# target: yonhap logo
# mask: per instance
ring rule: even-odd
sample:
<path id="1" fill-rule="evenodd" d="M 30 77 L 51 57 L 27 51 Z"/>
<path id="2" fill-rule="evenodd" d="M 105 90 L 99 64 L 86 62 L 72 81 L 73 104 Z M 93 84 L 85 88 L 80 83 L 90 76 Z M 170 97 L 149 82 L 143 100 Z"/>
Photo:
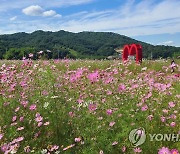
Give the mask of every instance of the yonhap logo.
<path id="1" fill-rule="evenodd" d="M 133 129 L 129 134 L 129 139 L 133 146 L 136 147 L 143 144 L 145 142 L 146 138 L 145 129 L 144 128 L 140 128 L 138 129 Z"/>
<path id="2" fill-rule="evenodd" d="M 136 147 L 142 145 L 146 140 L 148 136 L 149 140 L 150 138 L 150 142 L 154 142 L 152 141 L 158 142 L 163 141 L 176 142 L 180 142 L 180 134 L 150 134 L 146 133 L 144 128 L 139 128 L 137 129 L 133 129 L 129 134 L 129 140 L 132 144 L 133 147 Z M 147 136 L 145 135 L 147 134 Z"/>

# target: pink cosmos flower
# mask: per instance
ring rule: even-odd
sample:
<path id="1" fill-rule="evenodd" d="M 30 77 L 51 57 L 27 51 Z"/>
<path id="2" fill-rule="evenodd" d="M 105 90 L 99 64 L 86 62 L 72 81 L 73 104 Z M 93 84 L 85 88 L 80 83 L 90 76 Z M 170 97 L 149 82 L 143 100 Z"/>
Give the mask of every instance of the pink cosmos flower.
<path id="1" fill-rule="evenodd" d="M 49 125 L 51 123 L 49 122 L 45 122 L 44 125 L 45 126 Z"/>
<path id="2" fill-rule="evenodd" d="M 118 114 L 118 117 L 122 117 L 122 114 Z"/>
<path id="3" fill-rule="evenodd" d="M 29 57 L 32 58 L 33 56 L 32 52 L 31 54 L 30 52 Z"/>
<path id="4" fill-rule="evenodd" d="M 115 140 L 112 144 L 113 146 L 118 144 L 117 140 L 116 142 Z"/>
<path id="5" fill-rule="evenodd" d="M 137 153 L 141 153 L 142 151 L 142 149 L 138 147 L 136 148 L 134 148 L 134 152 Z"/>
<path id="6" fill-rule="evenodd" d="M 180 95 L 176 95 L 177 98 L 180 98 Z"/>
<path id="7" fill-rule="evenodd" d="M 72 117 L 74 117 L 74 113 L 73 112 L 69 112 L 69 116 Z"/>
<path id="8" fill-rule="evenodd" d="M 28 101 L 24 101 L 20 102 L 24 107 L 26 107 L 28 103 Z"/>
<path id="9" fill-rule="evenodd" d="M 38 118 L 37 116 L 35 120 L 38 122 L 40 122 L 44 119 L 40 116 L 38 116 Z"/>
<path id="10" fill-rule="evenodd" d="M 105 103 L 106 99 L 104 97 L 102 100 L 102 103 Z"/>
<path id="11" fill-rule="evenodd" d="M 6 102 L 2 105 L 7 106 L 11 103 L 7 102 Z"/>
<path id="12" fill-rule="evenodd" d="M 176 64 L 174 63 L 173 62 L 170 66 L 171 68 L 176 67 Z"/>
<path id="13" fill-rule="evenodd" d="M 40 115 L 40 113 L 36 113 L 36 117 L 39 117 Z"/>
<path id="14" fill-rule="evenodd" d="M 123 154 L 126 150 L 126 147 L 124 145 L 121 150 L 122 150 Z"/>
<path id="15" fill-rule="evenodd" d="M 2 139 L 4 135 L 2 134 L 0 134 L 0 141 Z"/>
<path id="16" fill-rule="evenodd" d="M 59 146 L 55 145 L 54 145 L 48 150 L 50 151 L 54 151 L 59 149 Z"/>
<path id="17" fill-rule="evenodd" d="M 169 102 L 168 104 L 170 108 L 171 108 L 175 107 L 175 103 L 173 102 Z"/>
<path id="18" fill-rule="evenodd" d="M 112 93 L 112 91 L 108 90 L 107 93 L 107 95 L 111 95 Z"/>
<path id="19" fill-rule="evenodd" d="M 114 120 L 113 122 L 110 122 L 109 125 L 111 127 L 113 127 L 115 124 Z"/>
<path id="20" fill-rule="evenodd" d="M 118 69 L 114 68 L 113 71 L 114 74 L 118 74 Z"/>
<path id="21" fill-rule="evenodd" d="M 24 140 L 24 137 L 19 137 L 14 140 L 13 141 L 17 143 L 18 142 L 20 142 Z"/>
<path id="22" fill-rule="evenodd" d="M 15 90 L 16 84 L 16 83 L 12 84 L 11 83 L 9 90 L 9 92 L 11 92 Z"/>
<path id="23" fill-rule="evenodd" d="M 5 153 L 9 148 L 9 145 L 7 144 L 5 144 L 1 146 L 1 151 Z"/>
<path id="24" fill-rule="evenodd" d="M 162 113 L 168 113 L 170 111 L 166 109 L 161 110 L 164 112 Z"/>
<path id="25" fill-rule="evenodd" d="M 171 115 L 170 116 L 171 119 L 176 119 L 178 117 L 174 114 L 173 114 Z"/>
<path id="26" fill-rule="evenodd" d="M 40 122 L 44 119 L 43 118 L 39 113 L 36 113 L 36 117 L 35 120 L 36 122 Z"/>
<path id="27" fill-rule="evenodd" d="M 13 116 L 12 121 L 13 122 L 15 122 L 17 120 L 17 116 Z"/>
<path id="28" fill-rule="evenodd" d="M 161 147 L 163 148 L 159 149 L 158 154 L 171 154 L 171 150 L 170 152 L 169 148 L 165 147 Z"/>
<path id="29" fill-rule="evenodd" d="M 176 123 L 175 122 L 171 122 L 170 126 L 173 127 L 177 126 L 176 125 Z"/>
<path id="30" fill-rule="evenodd" d="M 176 149 L 172 149 L 171 152 L 171 154 L 179 154 L 179 151 Z"/>
<path id="31" fill-rule="evenodd" d="M 76 101 L 80 104 L 84 102 L 82 99 L 79 99 Z"/>
<path id="32" fill-rule="evenodd" d="M 105 82 L 104 80 L 105 84 L 107 84 L 112 83 L 114 79 L 113 77 L 109 77 L 107 78 L 106 78 Z"/>
<path id="33" fill-rule="evenodd" d="M 26 81 L 21 81 L 20 83 L 21 87 L 25 88 L 27 85 Z"/>
<path id="34" fill-rule="evenodd" d="M 136 105 L 139 107 L 143 105 L 144 104 L 141 102 Z"/>
<path id="35" fill-rule="evenodd" d="M 99 154 L 104 154 L 103 150 L 100 150 Z"/>
<path id="36" fill-rule="evenodd" d="M 24 119 L 24 117 L 22 115 L 19 120 L 22 122 Z"/>
<path id="37" fill-rule="evenodd" d="M 38 127 L 41 127 L 43 123 L 42 122 L 38 122 Z"/>
<path id="38" fill-rule="evenodd" d="M 15 110 L 15 112 L 18 112 L 20 108 L 21 107 L 17 107 Z"/>
<path id="39" fill-rule="evenodd" d="M 36 133 L 35 133 L 34 137 L 36 138 L 41 134 L 40 131 Z"/>
<path id="40" fill-rule="evenodd" d="M 148 106 L 146 104 L 140 109 L 143 111 L 144 111 L 148 110 Z"/>
<path id="41" fill-rule="evenodd" d="M 84 71 L 85 70 L 79 69 L 75 72 L 74 70 L 75 73 L 71 74 L 70 77 L 70 82 L 72 82 L 72 83 L 76 81 L 81 78 L 82 75 Z"/>
<path id="42" fill-rule="evenodd" d="M 146 99 L 150 98 L 152 96 L 152 92 L 149 92 L 146 97 Z"/>
<path id="43" fill-rule="evenodd" d="M 48 91 L 45 91 L 45 90 L 41 93 L 46 96 L 48 95 Z"/>
<path id="44" fill-rule="evenodd" d="M 134 84 L 130 87 L 133 89 L 140 87 L 137 85 L 139 84 Z"/>
<path id="45" fill-rule="evenodd" d="M 109 116 L 110 115 L 113 113 L 112 109 L 107 109 L 106 112 Z"/>
<path id="46" fill-rule="evenodd" d="M 94 71 L 96 72 L 91 73 L 88 75 L 88 79 L 92 82 L 97 82 L 99 78 L 99 75 L 98 71 Z"/>
<path id="47" fill-rule="evenodd" d="M 13 122 L 15 123 L 11 123 L 11 126 L 13 126 L 17 125 L 17 122 Z"/>
<path id="48" fill-rule="evenodd" d="M 26 153 L 30 153 L 31 152 L 30 147 L 31 146 L 26 146 L 24 149 L 25 154 Z"/>
<path id="49" fill-rule="evenodd" d="M 121 92 L 126 90 L 126 86 L 124 84 L 120 84 L 118 88 L 118 91 Z"/>
<path id="50" fill-rule="evenodd" d="M 142 130 L 140 128 L 137 132 L 137 134 L 140 136 L 142 136 L 146 133 Z"/>
<path id="51" fill-rule="evenodd" d="M 175 109 L 174 113 L 178 113 L 177 109 L 176 111 Z"/>
<path id="52" fill-rule="evenodd" d="M 88 108 L 89 108 L 90 111 L 95 111 L 97 109 L 97 105 L 95 104 L 89 104 Z"/>
<path id="53" fill-rule="evenodd" d="M 170 88 L 172 86 L 171 83 L 168 83 L 167 86 L 167 88 Z"/>
<path id="54" fill-rule="evenodd" d="M 166 117 L 162 116 L 161 119 L 162 122 L 166 122 Z"/>
<path id="55" fill-rule="evenodd" d="M 36 110 L 36 104 L 32 104 L 29 108 L 31 111 Z"/>
<path id="56" fill-rule="evenodd" d="M 18 131 L 20 131 L 24 129 L 24 127 L 21 127 L 17 128 Z"/>
<path id="57" fill-rule="evenodd" d="M 149 115 L 148 118 L 151 122 L 153 118 L 153 115 Z"/>
<path id="58" fill-rule="evenodd" d="M 79 137 L 77 138 L 75 138 L 75 142 L 80 142 L 81 140 L 81 138 Z"/>

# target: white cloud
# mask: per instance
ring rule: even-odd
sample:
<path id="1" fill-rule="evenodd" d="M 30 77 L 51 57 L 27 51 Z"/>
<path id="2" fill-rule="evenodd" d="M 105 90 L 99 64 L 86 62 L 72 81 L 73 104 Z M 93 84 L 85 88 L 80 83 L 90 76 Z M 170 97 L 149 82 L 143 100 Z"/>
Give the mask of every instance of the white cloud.
<path id="1" fill-rule="evenodd" d="M 63 17 L 61 16 L 63 15 L 57 14 L 55 15 L 54 16 L 54 17 L 59 18 Z"/>
<path id="2" fill-rule="evenodd" d="M 46 8 L 50 7 L 48 8 L 57 7 L 55 8 L 67 7 L 75 5 L 77 5 L 86 4 L 94 1 L 96 0 L 35 0 L 37 1 L 31 0 L 10 0 L 4 1 L 0 0 L 1 5 L 0 6 L 0 12 L 4 12 L 14 9 L 21 9 L 25 7 L 34 5 L 43 6 L 41 7 Z"/>
<path id="3" fill-rule="evenodd" d="M 28 7 L 27 7 L 22 10 L 22 11 L 25 15 L 34 16 L 40 16 L 49 17 L 56 16 L 54 17 L 61 16 L 61 15 L 56 13 L 54 10 L 50 10 L 46 11 L 41 7 L 38 5 L 33 5 Z"/>
<path id="4" fill-rule="evenodd" d="M 17 16 L 15 16 L 11 18 L 8 20 L 13 21 L 17 19 Z"/>
<path id="5" fill-rule="evenodd" d="M 44 10 L 39 6 L 37 5 L 33 5 L 28 7 L 27 7 L 22 10 L 22 11 L 25 15 L 34 16 L 41 16 L 42 15 Z"/>
<path id="6" fill-rule="evenodd" d="M 49 8 L 53 9 L 55 7 L 61 7 L 73 5 L 78 5 L 92 2 L 93 0 L 58 0 L 44 1 L 40 0 L 36 1 L 35 5 L 31 4 L 35 1 L 24 0 L 24 7 L 28 6 L 37 6 L 35 7 L 25 8 L 27 16 L 32 14 L 40 16 L 48 17 L 52 15 L 54 17 L 60 17 L 58 20 L 54 18 L 43 18 L 38 20 L 32 19 L 27 18 L 19 24 L 13 25 L 5 24 L 9 26 L 0 26 L 0 27 L 5 34 L 8 31 L 22 31 L 31 32 L 38 29 L 56 31 L 62 29 L 74 32 L 87 31 L 110 31 L 122 34 L 129 36 L 148 35 L 167 33 L 175 33 L 180 32 L 180 10 L 179 12 L 180 4 L 180 0 L 164 0 L 154 3 L 154 0 L 148 0 L 150 1 L 143 0 L 138 3 L 134 0 L 128 0 L 125 4 L 115 8 L 109 10 L 93 11 L 87 11 L 85 8 L 82 12 L 78 12 L 62 17 L 58 14 L 54 11 L 49 9 Z M 9 0 L 13 3 L 15 1 Z M 19 27 L 22 25 L 20 29 Z"/>
<path id="7" fill-rule="evenodd" d="M 156 45 L 160 45 L 173 46 L 174 44 L 174 42 L 172 41 L 164 41 L 166 42 L 159 43 Z"/>
<path id="8" fill-rule="evenodd" d="M 43 12 L 43 16 L 48 16 L 46 17 L 51 16 L 55 16 L 56 14 L 56 12 L 52 10 L 47 11 Z"/>
<path id="9" fill-rule="evenodd" d="M 45 0 L 40 0 L 38 4 L 39 5 L 44 6 L 42 7 L 47 7 L 47 6 L 51 8 L 54 7 L 60 8 L 65 7 L 73 6 L 78 5 L 87 4 L 98 0 L 49 0 L 43 1 Z"/>
<path id="10" fill-rule="evenodd" d="M 107 10 L 98 12 L 90 12 L 82 14 L 79 18 L 74 19 L 74 18 L 69 19 L 62 24 L 60 24 L 61 28 L 67 30 L 74 32 L 85 31 L 111 31 L 130 36 L 145 35 L 157 34 L 168 33 L 173 33 L 180 32 L 180 11 L 178 11 L 180 7 L 180 1 L 176 0 L 168 1 L 170 0 L 165 0 L 156 4 L 153 3 L 153 1 L 142 1 L 135 5 L 134 0 L 130 0 L 124 5 L 119 8 L 111 10 Z"/>

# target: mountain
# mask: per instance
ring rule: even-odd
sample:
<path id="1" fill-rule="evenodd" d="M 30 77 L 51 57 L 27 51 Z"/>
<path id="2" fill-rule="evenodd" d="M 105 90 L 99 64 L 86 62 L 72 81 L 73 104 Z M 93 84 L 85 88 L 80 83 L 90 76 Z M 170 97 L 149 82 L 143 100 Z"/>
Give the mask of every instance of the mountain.
<path id="1" fill-rule="evenodd" d="M 129 37 L 114 33 L 110 32 L 87 32 L 73 33 L 61 30 L 62 31 L 54 32 L 47 31 L 47 32 L 39 30 L 32 33 L 19 33 L 4 35 L 0 35 L 0 59 L 22 59 L 23 56 L 27 56 L 30 53 L 34 53 L 34 58 L 38 58 L 37 52 L 41 50 L 45 52 L 40 56 L 48 59 L 53 58 L 62 58 L 66 57 L 73 58 L 89 58 L 98 59 L 105 58 L 111 55 L 115 55 L 116 53 L 114 49 L 118 47 L 122 47 L 126 44 L 136 43 L 140 43 L 143 47 L 143 58 L 150 58 L 152 55 L 154 59 L 160 57 L 164 58 L 178 56 L 180 55 L 180 48 L 171 46 L 155 46 L 142 42 L 133 39 Z"/>

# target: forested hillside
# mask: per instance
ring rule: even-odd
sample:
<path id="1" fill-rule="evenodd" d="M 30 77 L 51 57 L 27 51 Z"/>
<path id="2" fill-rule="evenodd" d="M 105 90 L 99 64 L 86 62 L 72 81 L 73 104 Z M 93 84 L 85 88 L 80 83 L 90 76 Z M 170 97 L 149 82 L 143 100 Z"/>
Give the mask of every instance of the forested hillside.
<path id="1" fill-rule="evenodd" d="M 62 58 L 66 57 L 71 58 L 85 58 L 98 59 L 105 58 L 116 53 L 114 49 L 117 47 L 122 47 L 126 44 L 137 43 L 141 43 L 143 47 L 143 57 L 146 58 L 152 58 L 150 57 L 157 58 L 161 57 L 163 58 L 172 57 L 180 55 L 180 48 L 168 46 L 155 46 L 142 42 L 133 39 L 125 36 L 114 33 L 108 32 L 87 32 L 73 33 L 61 30 L 57 32 L 52 32 L 36 31 L 30 34 L 26 33 L 17 33 L 9 35 L 0 35 L 0 59 L 22 59 L 23 56 L 27 56 L 30 53 L 34 53 L 34 58 L 38 58 L 39 56 L 36 52 L 43 51 L 41 58 L 45 58 L 49 59 L 54 58 Z"/>

